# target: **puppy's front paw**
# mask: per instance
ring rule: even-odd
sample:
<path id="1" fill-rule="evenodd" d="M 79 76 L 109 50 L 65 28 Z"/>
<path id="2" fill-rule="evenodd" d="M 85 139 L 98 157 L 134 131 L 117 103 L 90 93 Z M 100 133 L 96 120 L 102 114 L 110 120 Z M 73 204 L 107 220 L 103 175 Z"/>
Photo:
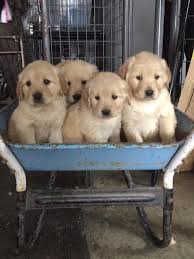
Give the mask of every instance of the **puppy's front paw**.
<path id="1" fill-rule="evenodd" d="M 120 137 L 121 136 L 111 136 L 108 141 L 108 142 L 113 143 L 120 143 L 121 142 Z"/>
<path id="2" fill-rule="evenodd" d="M 132 144 L 142 144 L 143 142 L 143 138 L 139 135 L 135 135 L 129 134 L 131 135 L 127 134 L 129 135 L 126 134 L 127 141 Z"/>
<path id="3" fill-rule="evenodd" d="M 62 144 L 63 143 L 63 139 L 61 131 L 57 132 L 51 132 L 51 133 L 49 137 L 49 143 L 54 144 Z"/>

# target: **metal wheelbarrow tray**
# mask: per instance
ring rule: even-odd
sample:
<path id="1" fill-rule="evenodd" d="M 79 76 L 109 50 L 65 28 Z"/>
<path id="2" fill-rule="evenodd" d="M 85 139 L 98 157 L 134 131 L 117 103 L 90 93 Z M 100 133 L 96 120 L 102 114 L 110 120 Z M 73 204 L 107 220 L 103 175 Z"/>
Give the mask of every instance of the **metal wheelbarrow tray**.
<path id="1" fill-rule="evenodd" d="M 182 140 L 170 145 L 163 145 L 159 143 L 133 145 L 126 143 L 122 143 L 117 145 L 109 144 L 59 145 L 50 144 L 32 145 L 22 145 L 9 143 L 2 137 L 3 133 L 6 129 L 8 120 L 16 106 L 16 101 L 0 110 L 0 129 L 2 133 L 0 140 L 0 156 L 14 174 L 16 179 L 16 190 L 18 194 L 18 246 L 23 247 L 25 243 L 25 232 L 24 227 L 25 211 L 33 209 L 43 209 L 41 214 L 31 241 L 31 247 L 39 235 L 44 214 L 46 209 L 73 207 L 125 204 L 136 207 L 142 224 L 149 237 L 160 247 L 165 247 L 170 244 L 172 236 L 173 187 L 173 179 L 175 170 L 182 162 L 185 157 L 191 152 L 194 147 L 194 123 L 182 113 L 176 109 L 178 123 L 177 130 L 177 134 Z M 101 171 L 99 170 L 112 171 L 123 171 L 127 184 L 126 188 L 108 189 L 96 189 L 92 188 L 78 189 L 53 188 L 56 175 L 55 171 L 95 171 Z M 129 170 L 160 170 L 164 171 L 163 187 L 147 186 L 149 187 L 136 187 L 133 183 Z M 163 209 L 163 239 L 157 238 L 152 231 L 146 214 L 144 210 L 144 206 L 161 206 Z M 26 174 L 31 171 L 38 174 L 38 171 L 47 171 L 51 173 L 48 189 L 32 189 L 26 188 Z"/>

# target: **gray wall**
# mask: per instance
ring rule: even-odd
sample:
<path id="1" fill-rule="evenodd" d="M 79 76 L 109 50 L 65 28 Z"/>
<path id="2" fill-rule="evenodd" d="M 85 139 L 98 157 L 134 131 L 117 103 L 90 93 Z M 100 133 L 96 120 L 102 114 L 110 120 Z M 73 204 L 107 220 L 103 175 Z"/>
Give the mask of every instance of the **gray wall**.
<path id="1" fill-rule="evenodd" d="M 132 45 L 132 49 L 131 53 L 134 54 L 142 50 L 144 50 L 153 51 L 154 43 L 154 33 L 155 13 L 155 4 L 156 0 L 133 0 L 133 32 Z"/>

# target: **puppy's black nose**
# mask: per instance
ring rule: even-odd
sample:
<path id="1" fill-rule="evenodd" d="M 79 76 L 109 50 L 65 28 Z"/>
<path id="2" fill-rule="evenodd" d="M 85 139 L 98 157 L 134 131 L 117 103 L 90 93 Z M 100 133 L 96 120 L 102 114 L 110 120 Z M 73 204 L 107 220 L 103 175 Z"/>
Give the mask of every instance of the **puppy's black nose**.
<path id="1" fill-rule="evenodd" d="M 33 95 L 34 101 L 37 102 L 41 102 L 43 98 L 43 96 L 41 92 L 35 92 Z"/>
<path id="2" fill-rule="evenodd" d="M 108 116 L 110 113 L 110 109 L 104 109 L 103 108 L 102 113 L 104 116 Z"/>
<path id="3" fill-rule="evenodd" d="M 81 94 L 75 94 L 74 93 L 73 98 L 75 101 L 79 101 L 81 97 Z"/>
<path id="4" fill-rule="evenodd" d="M 154 93 L 155 92 L 151 89 L 149 89 L 145 91 L 145 95 L 148 97 L 152 97 Z"/>

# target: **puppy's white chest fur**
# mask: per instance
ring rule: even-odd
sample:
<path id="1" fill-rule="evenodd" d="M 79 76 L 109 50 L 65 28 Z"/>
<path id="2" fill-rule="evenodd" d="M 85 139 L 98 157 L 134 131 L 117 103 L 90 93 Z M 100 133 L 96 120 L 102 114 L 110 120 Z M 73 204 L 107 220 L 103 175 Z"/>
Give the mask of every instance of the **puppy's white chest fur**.
<path id="1" fill-rule="evenodd" d="M 54 102 L 52 106 L 47 107 L 47 109 L 42 109 L 32 112 L 31 117 L 32 115 L 32 123 L 35 129 L 35 133 L 36 141 L 39 143 L 47 142 L 51 142 L 53 141 L 49 141 L 52 133 L 53 135 L 55 130 L 59 131 L 58 130 L 58 128 L 62 128 L 63 122 L 66 112 L 64 101 L 61 97 L 60 99 Z M 62 139 L 61 141 L 58 142 L 62 142 Z"/>
<path id="2" fill-rule="evenodd" d="M 35 130 L 35 136 L 37 143 L 41 143 L 48 142 L 49 136 L 52 129 L 51 129 L 57 118 L 57 116 L 61 116 L 56 113 L 59 113 L 55 111 L 53 112 L 49 111 L 45 112 L 44 110 L 37 110 L 37 114 L 35 114 L 36 112 L 32 113 L 31 122 Z M 36 115 L 39 114 L 38 116 Z"/>
<path id="3" fill-rule="evenodd" d="M 139 102 L 133 101 L 135 102 L 132 102 L 131 106 L 127 107 L 130 109 L 128 111 L 132 120 L 131 124 L 137 129 L 145 141 L 148 137 L 157 137 L 158 133 L 159 124 L 160 110 L 158 103 L 154 101 L 149 101 L 145 103 L 141 104 Z"/>
<path id="4" fill-rule="evenodd" d="M 84 122 L 82 128 L 82 133 L 84 136 L 86 131 L 87 132 L 86 141 L 89 142 L 93 142 L 103 143 L 107 142 L 110 137 L 115 129 L 115 128 L 119 127 L 121 119 L 121 116 L 113 117 L 115 118 L 103 119 L 95 118 L 94 116 L 90 116 L 89 113 L 87 119 L 84 118 Z"/>
<path id="5" fill-rule="evenodd" d="M 66 103 L 65 98 L 60 97 L 50 104 L 46 105 L 41 105 L 36 107 L 32 106 L 27 103 L 22 101 L 13 113 L 11 121 L 12 124 L 10 128 L 15 128 L 17 135 L 16 141 L 27 144 L 36 143 L 42 143 L 46 142 L 53 143 L 62 143 L 62 134 L 61 130 L 66 112 Z"/>
<path id="6" fill-rule="evenodd" d="M 161 93 L 159 97 L 155 100 L 140 101 L 136 99 L 132 99 L 130 104 L 126 104 L 123 111 L 123 125 L 124 129 L 128 136 L 128 139 L 132 138 L 132 141 L 140 143 L 146 141 L 159 141 L 159 123 L 161 116 L 169 116 L 171 113 L 173 116 L 174 112 L 173 105 L 171 104 L 168 91 L 165 88 Z"/>

